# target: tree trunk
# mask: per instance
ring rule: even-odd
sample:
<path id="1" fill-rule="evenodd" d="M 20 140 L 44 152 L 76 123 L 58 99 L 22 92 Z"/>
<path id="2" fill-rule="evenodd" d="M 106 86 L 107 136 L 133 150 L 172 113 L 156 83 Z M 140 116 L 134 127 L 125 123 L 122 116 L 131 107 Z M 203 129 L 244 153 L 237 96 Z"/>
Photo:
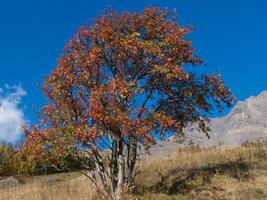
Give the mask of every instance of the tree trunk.
<path id="1" fill-rule="evenodd" d="M 117 180 L 117 184 L 115 190 L 115 200 L 121 200 L 122 198 L 122 194 L 124 189 L 125 181 L 125 164 L 123 152 L 123 145 L 124 145 L 122 140 L 121 138 L 119 142 L 118 157 L 118 167 Z"/>
<path id="2" fill-rule="evenodd" d="M 103 163 L 102 157 L 100 156 L 98 152 L 95 151 L 93 152 L 95 157 L 96 170 L 98 174 L 102 185 L 106 196 L 107 195 L 108 195 L 110 191 L 107 181 L 105 174 L 105 169 Z"/>
<path id="3" fill-rule="evenodd" d="M 115 192 L 115 200 L 120 200 L 122 199 L 122 195 L 124 187 L 124 159 L 122 155 L 119 155 L 118 160 L 118 180 Z"/>
<path id="4" fill-rule="evenodd" d="M 126 179 L 127 187 L 129 187 L 134 177 L 134 172 L 137 156 L 137 146 L 136 139 L 130 136 L 129 139 L 129 144 L 127 145 L 128 149 L 127 156 L 127 165 L 125 166 L 126 168 Z"/>
<path id="5" fill-rule="evenodd" d="M 122 198 L 123 192 L 127 192 L 125 190 L 129 189 L 129 187 L 132 182 L 133 178 L 133 174 L 135 166 L 137 154 L 137 144 L 135 139 L 133 138 L 129 138 L 126 149 L 124 149 L 125 143 L 124 144 L 125 141 L 121 138 L 117 138 L 113 140 L 112 139 L 111 155 L 110 153 L 109 162 L 109 177 L 111 185 L 110 184 L 111 189 L 110 190 L 112 193 L 112 198 L 115 200 L 122 200 Z"/>
<path id="6" fill-rule="evenodd" d="M 118 147 L 117 146 L 117 140 L 113 140 L 112 143 L 112 149 L 111 149 L 112 151 L 110 155 L 109 164 L 109 168 L 110 178 L 112 186 L 112 190 L 113 194 L 115 194 L 115 190 L 117 183 L 117 163 L 118 165 L 117 160 L 118 155 L 117 151 Z"/>

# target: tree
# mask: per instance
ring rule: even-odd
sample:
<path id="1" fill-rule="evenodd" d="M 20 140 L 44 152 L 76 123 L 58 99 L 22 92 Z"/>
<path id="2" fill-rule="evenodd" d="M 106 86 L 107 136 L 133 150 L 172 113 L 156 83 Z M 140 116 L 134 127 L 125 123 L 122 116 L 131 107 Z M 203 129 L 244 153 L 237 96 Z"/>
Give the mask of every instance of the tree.
<path id="1" fill-rule="evenodd" d="M 25 176 L 26 175 L 43 175 L 56 173 L 61 172 L 65 172 L 83 170 L 85 165 L 89 169 L 94 166 L 90 159 L 85 156 L 78 155 L 74 153 L 68 151 L 61 148 L 62 154 L 55 148 L 50 149 L 49 151 L 45 152 L 41 149 L 38 151 L 36 151 L 38 147 L 34 149 L 27 146 L 22 147 L 18 147 L 21 149 L 12 156 L 13 164 L 8 166 L 13 169 L 13 175 Z M 10 174 L 4 173 L 3 175 L 12 175 Z M 0 165 L 1 168 L 1 162 Z"/>
<path id="2" fill-rule="evenodd" d="M 114 12 L 109 12 L 100 17 L 91 25 L 83 25 L 71 40 L 66 45 L 56 67 L 45 80 L 42 89 L 49 102 L 40 111 L 41 124 L 25 129 L 27 137 L 24 145 L 37 155 L 45 155 L 53 149 L 58 153 L 63 151 L 86 155 L 94 164 L 93 169 L 88 176 L 98 189 L 102 189 L 108 197 L 111 193 L 113 199 L 122 199 L 122 191 L 127 191 L 135 175 L 135 167 L 138 156 L 138 147 L 143 146 L 147 148 L 156 143 L 158 137 L 168 134 L 175 134 L 182 137 L 184 128 L 194 123 L 200 130 L 208 135 L 209 128 L 205 123 L 208 119 L 207 115 L 215 106 L 220 110 L 225 106 L 231 106 L 234 99 L 229 89 L 225 87 L 222 77 L 218 75 L 194 73 L 192 66 L 197 66 L 203 63 L 196 55 L 188 36 L 192 29 L 186 26 L 179 25 L 169 10 L 154 8 L 145 8 L 141 14 L 125 12 L 121 14 Z M 107 166 L 103 160 L 103 154 L 109 154 Z"/>
<path id="3" fill-rule="evenodd" d="M 14 157 L 16 152 L 12 145 L 13 144 L 1 143 L 0 146 L 0 174 L 1 176 L 5 176 L 12 175 L 14 172 Z"/>

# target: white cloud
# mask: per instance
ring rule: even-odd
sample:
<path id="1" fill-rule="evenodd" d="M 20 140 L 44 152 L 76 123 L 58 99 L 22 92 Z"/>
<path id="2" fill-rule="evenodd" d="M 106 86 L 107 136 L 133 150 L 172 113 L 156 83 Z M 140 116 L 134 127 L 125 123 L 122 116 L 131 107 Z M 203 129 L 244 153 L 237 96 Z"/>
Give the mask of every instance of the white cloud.
<path id="1" fill-rule="evenodd" d="M 26 123 L 23 111 L 21 107 L 20 106 L 22 99 L 22 97 L 27 95 L 26 91 L 19 85 L 15 85 L 11 86 L 6 84 L 4 88 L 0 88 L 0 141 L 11 142 L 13 143 L 17 141 L 21 135 L 20 133 L 20 129 L 22 124 Z"/>

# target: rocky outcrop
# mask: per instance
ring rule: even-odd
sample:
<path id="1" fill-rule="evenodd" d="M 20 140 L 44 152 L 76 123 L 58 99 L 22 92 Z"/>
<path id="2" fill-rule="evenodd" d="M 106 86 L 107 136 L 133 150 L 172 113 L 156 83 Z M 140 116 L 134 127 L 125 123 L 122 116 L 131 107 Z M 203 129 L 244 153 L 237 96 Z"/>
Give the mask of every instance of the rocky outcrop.
<path id="1" fill-rule="evenodd" d="M 14 187 L 19 185 L 19 181 L 15 178 L 13 177 L 9 177 L 7 178 L 1 179 L 0 182 L 0 188 Z"/>
<path id="2" fill-rule="evenodd" d="M 186 132 L 186 136 L 189 140 L 191 138 L 192 142 L 198 144 L 206 146 L 213 146 L 221 144 L 229 146 L 233 146 L 238 145 L 247 141 L 263 140 L 267 139 L 267 91 L 266 91 L 255 97 L 251 97 L 244 101 L 240 101 L 236 104 L 228 115 L 224 117 L 220 118 L 212 119 L 209 125 L 211 129 L 210 135 L 211 137 L 209 141 L 203 134 L 196 131 L 191 132 L 187 130 Z"/>

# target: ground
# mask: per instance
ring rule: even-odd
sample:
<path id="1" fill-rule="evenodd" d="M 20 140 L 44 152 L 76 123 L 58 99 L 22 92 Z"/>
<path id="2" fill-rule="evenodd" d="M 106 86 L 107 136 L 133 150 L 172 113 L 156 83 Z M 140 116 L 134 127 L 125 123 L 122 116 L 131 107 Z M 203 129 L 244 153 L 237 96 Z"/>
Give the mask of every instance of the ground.
<path id="1" fill-rule="evenodd" d="M 162 158 L 152 157 L 142 161 L 138 167 L 140 171 L 135 184 L 132 195 L 128 195 L 125 199 L 158 200 L 215 200 L 219 199 L 246 200 L 262 200 L 267 199 L 267 143 L 259 143 L 255 144 L 249 144 L 230 149 L 218 148 L 205 149 L 193 146 L 178 149 L 171 156 Z M 20 182 L 20 186 L 8 186 L 0 188 L 0 200 L 70 200 L 74 199 L 79 200 L 93 200 L 99 197 L 90 185 L 89 180 L 78 172 L 72 172 L 46 176 L 24 177 L 16 177 Z"/>

